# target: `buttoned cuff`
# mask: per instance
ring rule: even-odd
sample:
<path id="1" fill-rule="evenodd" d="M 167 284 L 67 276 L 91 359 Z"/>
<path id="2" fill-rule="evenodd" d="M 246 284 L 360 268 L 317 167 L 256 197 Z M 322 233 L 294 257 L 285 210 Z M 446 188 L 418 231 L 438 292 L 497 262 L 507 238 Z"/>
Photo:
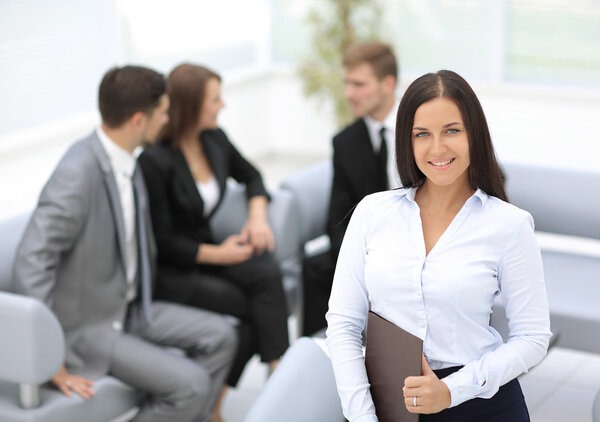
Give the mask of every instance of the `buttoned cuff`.
<path id="1" fill-rule="evenodd" d="M 483 387 L 479 385 L 474 385 L 469 383 L 462 379 L 460 372 L 457 372 L 447 377 L 443 378 L 441 381 L 447 385 L 451 395 L 451 403 L 449 407 L 454 407 L 479 395 L 483 389 Z"/>

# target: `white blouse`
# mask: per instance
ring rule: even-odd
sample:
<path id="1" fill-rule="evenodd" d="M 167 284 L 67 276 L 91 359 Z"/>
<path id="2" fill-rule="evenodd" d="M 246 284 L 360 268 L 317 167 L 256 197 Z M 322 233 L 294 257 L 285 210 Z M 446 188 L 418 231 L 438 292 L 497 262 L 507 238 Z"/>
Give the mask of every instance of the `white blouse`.
<path id="1" fill-rule="evenodd" d="M 207 217 L 217 205 L 219 199 L 220 191 L 219 186 L 216 179 L 214 175 L 206 182 L 197 182 L 196 184 L 204 205 L 203 211 L 204 217 Z"/>
<path id="2" fill-rule="evenodd" d="M 345 416 L 351 421 L 377 421 L 368 383 L 361 344 L 361 333 L 365 325 L 369 301 L 374 312 L 422 339 L 424 354 L 432 370 L 463 365 L 462 369 L 443 379 L 451 392 L 451 407 L 476 397 L 490 398 L 505 384 L 541 361 L 546 353 L 550 336 L 549 313 L 540 252 L 533 230 L 533 219 L 527 212 L 478 190 L 469 198 L 430 252 L 426 256 L 419 205 L 414 200 L 416 188 L 381 192 L 367 196 L 355 209 L 344 238 L 337 264 L 327 316 L 327 341 Z M 494 300 L 500 293 L 509 322 L 510 338 L 505 344 L 497 331 L 488 325 Z"/>

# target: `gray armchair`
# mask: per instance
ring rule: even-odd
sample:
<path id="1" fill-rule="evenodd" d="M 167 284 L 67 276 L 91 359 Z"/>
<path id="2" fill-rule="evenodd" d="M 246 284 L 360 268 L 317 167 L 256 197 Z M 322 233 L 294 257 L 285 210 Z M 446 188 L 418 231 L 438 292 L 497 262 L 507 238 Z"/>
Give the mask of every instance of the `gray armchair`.
<path id="1" fill-rule="evenodd" d="M 328 160 L 313 165 L 290 176 L 281 183 L 278 192 L 289 192 L 293 199 L 293 206 L 296 213 L 295 225 L 298 231 L 296 248 L 298 252 L 294 260 L 290 260 L 290 264 L 287 269 L 288 278 L 296 280 L 295 284 L 300 286 L 299 290 L 300 294 L 297 325 L 299 334 L 302 332 L 303 312 L 302 261 L 305 255 L 311 256 L 329 250 L 329 239 L 326 233 L 327 216 L 333 176 L 332 162 Z"/>
<path id="2" fill-rule="evenodd" d="M 299 230 L 297 222 L 299 218 L 292 194 L 286 191 L 278 190 L 271 193 L 271 200 L 268 206 L 268 216 L 275 238 L 275 255 L 283 275 L 283 284 L 289 312 L 298 316 L 301 309 L 301 287 L 295 274 L 295 269 L 298 264 L 298 257 L 300 253 L 298 237 L 299 237 Z M 239 233 L 247 219 L 248 214 L 246 193 L 244 186 L 229 181 L 226 194 L 220 207 L 211 220 L 211 228 L 216 241 L 220 242 L 232 234 Z"/>
<path id="3" fill-rule="evenodd" d="M 306 242 L 326 234 L 326 228 L 327 216 L 333 176 L 333 170 L 331 160 L 326 160 L 305 169 L 285 179 L 281 184 L 280 189 L 285 191 L 289 191 L 293 194 L 295 206 L 299 213 L 299 239 L 302 248 Z"/>
<path id="4" fill-rule="evenodd" d="M 0 240 L 0 336 L 2 343 L 0 350 L 0 420 L 4 422 L 67 422 L 74 421 L 107 422 L 133 409 L 145 396 L 112 377 L 106 376 L 96 380 L 94 387 L 96 394 L 92 399 L 84 400 L 79 397 L 68 398 L 46 383 L 57 371 L 64 360 L 64 338 L 62 329 L 53 313 L 42 303 L 35 299 L 12 293 L 11 269 L 17 246 L 31 213 L 28 213 L 0 222 L 0 232 L 3 236 Z"/>
<path id="5" fill-rule="evenodd" d="M 330 359 L 323 349 L 317 342 L 322 340 L 304 337 L 299 339 L 288 349 L 277 368 L 268 380 L 260 394 L 251 407 L 243 422 L 307 422 L 341 422 L 345 420 L 343 416 L 339 397 L 337 392 L 333 370 Z"/>

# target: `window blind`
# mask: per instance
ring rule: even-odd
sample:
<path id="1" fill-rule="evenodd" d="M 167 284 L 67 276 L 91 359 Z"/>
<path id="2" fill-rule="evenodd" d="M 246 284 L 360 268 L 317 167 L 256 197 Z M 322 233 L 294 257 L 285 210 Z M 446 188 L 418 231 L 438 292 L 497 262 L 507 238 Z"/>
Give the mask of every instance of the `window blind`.
<path id="1" fill-rule="evenodd" d="M 117 64 L 121 57 L 119 42 L 119 24 L 114 1 L 46 0 L 0 0 L 0 135 L 56 121 L 96 110 L 97 87 L 102 74 L 111 66 Z"/>

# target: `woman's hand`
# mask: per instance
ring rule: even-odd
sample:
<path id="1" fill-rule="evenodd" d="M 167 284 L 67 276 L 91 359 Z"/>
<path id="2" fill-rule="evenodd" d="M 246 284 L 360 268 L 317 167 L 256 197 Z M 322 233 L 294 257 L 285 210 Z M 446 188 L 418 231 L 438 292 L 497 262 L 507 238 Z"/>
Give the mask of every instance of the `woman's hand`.
<path id="1" fill-rule="evenodd" d="M 424 356 L 422 356 L 422 376 L 413 376 L 405 378 L 405 384 L 403 389 L 406 407 L 408 411 L 412 413 L 429 414 L 436 413 L 449 407 L 451 403 L 451 394 L 446 384 L 438 378 L 429 366 Z M 415 405 L 415 396 L 416 398 L 416 407 Z"/>
<path id="2" fill-rule="evenodd" d="M 274 237 L 271 229 L 266 219 L 256 218 L 254 219 L 249 219 L 244 226 L 240 234 L 253 248 L 256 253 L 261 255 L 265 250 L 274 251 Z"/>
<path id="3" fill-rule="evenodd" d="M 240 234 L 254 249 L 257 254 L 261 254 L 266 249 L 272 252 L 274 249 L 274 236 L 267 220 L 267 198 L 264 196 L 255 196 L 250 199 L 248 204 L 249 208 L 248 219 Z"/>
<path id="4" fill-rule="evenodd" d="M 219 246 L 220 250 L 220 264 L 227 265 L 234 265 L 246 261 L 252 257 L 253 249 L 251 245 L 247 243 L 243 236 L 239 235 L 231 235 L 224 240 Z"/>
<path id="5" fill-rule="evenodd" d="M 73 391 L 82 397 L 82 398 L 87 399 L 95 395 L 95 391 L 90 388 L 94 385 L 92 381 L 82 377 L 68 373 L 64 365 L 60 369 L 58 373 L 51 378 L 51 382 L 57 386 L 66 396 L 71 397 Z"/>
<path id="6" fill-rule="evenodd" d="M 200 244 L 197 251 L 196 260 L 197 264 L 228 265 L 232 265 L 241 263 L 251 258 L 254 250 L 252 246 L 248 244 L 243 236 L 239 235 L 231 235 L 225 239 L 220 245 L 208 244 Z"/>

